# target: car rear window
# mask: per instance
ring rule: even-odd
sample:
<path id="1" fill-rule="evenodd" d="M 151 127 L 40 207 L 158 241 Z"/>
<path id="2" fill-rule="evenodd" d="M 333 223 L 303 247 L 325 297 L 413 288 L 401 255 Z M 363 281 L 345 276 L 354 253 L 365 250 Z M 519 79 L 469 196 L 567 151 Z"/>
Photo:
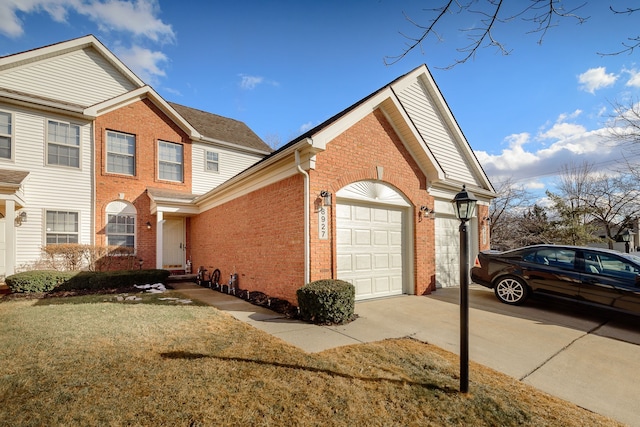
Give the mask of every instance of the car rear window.
<path id="1" fill-rule="evenodd" d="M 547 265 L 561 268 L 570 269 L 574 268 L 576 255 L 574 250 L 559 248 L 543 248 L 532 252 L 524 256 L 523 259 L 528 262 L 543 265 Z"/>

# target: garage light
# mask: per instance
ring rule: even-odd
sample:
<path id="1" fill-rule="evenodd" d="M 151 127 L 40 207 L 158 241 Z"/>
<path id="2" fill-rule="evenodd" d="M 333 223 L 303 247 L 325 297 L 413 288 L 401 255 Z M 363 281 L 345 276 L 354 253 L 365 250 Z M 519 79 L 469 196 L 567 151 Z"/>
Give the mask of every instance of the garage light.
<path id="1" fill-rule="evenodd" d="M 331 206 L 332 204 L 332 194 L 329 192 L 325 190 L 324 190 L 320 192 L 320 196 L 323 200 L 323 205 L 326 206 Z"/>

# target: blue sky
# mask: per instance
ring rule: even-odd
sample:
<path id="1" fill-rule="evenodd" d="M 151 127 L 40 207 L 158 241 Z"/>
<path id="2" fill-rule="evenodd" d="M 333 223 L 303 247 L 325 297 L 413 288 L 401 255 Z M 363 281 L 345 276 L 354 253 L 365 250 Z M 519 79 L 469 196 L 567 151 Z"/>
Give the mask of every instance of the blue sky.
<path id="1" fill-rule="evenodd" d="M 443 69 L 462 56 L 456 49 L 466 46 L 466 33 L 458 30 L 478 25 L 479 15 L 449 15 L 438 40 L 431 38 L 394 65 L 385 65 L 383 58 L 401 54 L 407 40 L 400 33 L 415 36 L 421 32 L 404 17 L 426 24 L 434 14 L 425 9 L 427 1 L 369 0 L 303 2 L 299 1 L 237 1 L 233 2 L 148 0 L 0 0 L 0 55 L 6 55 L 86 35 L 93 34 L 167 100 L 243 121 L 267 142 L 283 144 L 421 64 L 427 64 L 459 124 L 489 177 L 497 185 L 506 177 L 535 190 L 549 189 L 562 166 L 587 161 L 609 169 L 621 161 L 621 152 L 604 142 L 606 123 L 613 114 L 612 104 L 637 99 L 640 86 L 640 66 L 636 54 L 601 56 L 598 52 L 616 52 L 628 38 L 639 36 L 640 15 L 614 15 L 609 9 L 609 3 L 622 9 L 633 2 L 592 0 L 574 13 L 590 19 L 580 25 L 576 19 L 565 19 L 546 33 L 541 45 L 531 23 L 517 19 L 496 28 L 495 35 L 512 53 L 504 57 L 494 48 L 479 49 L 474 59 L 450 69 Z M 585 3 L 581 0 L 566 0 L 561 4 L 568 10 Z"/>

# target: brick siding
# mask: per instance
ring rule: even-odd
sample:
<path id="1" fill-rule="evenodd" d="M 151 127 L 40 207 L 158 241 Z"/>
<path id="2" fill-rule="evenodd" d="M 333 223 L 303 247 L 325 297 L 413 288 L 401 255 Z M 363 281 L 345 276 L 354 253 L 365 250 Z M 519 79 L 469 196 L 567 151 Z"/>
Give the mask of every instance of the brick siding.
<path id="1" fill-rule="evenodd" d="M 150 215 L 150 199 L 145 191 L 149 187 L 191 193 L 191 142 L 188 136 L 151 101 L 144 99 L 97 117 L 95 123 L 96 181 L 96 245 L 106 245 L 106 219 L 105 209 L 110 202 L 120 200 L 120 193 L 124 195 L 123 200 L 133 204 L 137 211 L 136 249 L 136 259 L 143 259 L 143 268 L 156 268 L 156 215 Z M 136 141 L 135 176 L 129 176 L 110 173 L 106 172 L 106 134 L 108 130 L 135 135 Z M 183 144 L 183 182 L 172 182 L 158 179 L 158 140 Z M 151 230 L 147 229 L 146 222 L 153 224 Z"/>

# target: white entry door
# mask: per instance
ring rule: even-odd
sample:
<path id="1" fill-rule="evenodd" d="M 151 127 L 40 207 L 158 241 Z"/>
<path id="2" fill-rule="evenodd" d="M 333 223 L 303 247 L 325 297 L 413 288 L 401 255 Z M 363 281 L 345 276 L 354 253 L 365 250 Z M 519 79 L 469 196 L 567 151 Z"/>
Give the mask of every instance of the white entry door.
<path id="1" fill-rule="evenodd" d="M 184 218 L 169 218 L 164 221 L 163 226 L 163 269 L 184 269 L 185 251 L 185 239 Z"/>
<path id="2" fill-rule="evenodd" d="M 346 202 L 336 204 L 337 264 L 337 278 L 352 283 L 355 287 L 357 300 L 393 295 L 402 294 L 404 273 L 403 244 L 403 236 L 404 208 Z"/>

